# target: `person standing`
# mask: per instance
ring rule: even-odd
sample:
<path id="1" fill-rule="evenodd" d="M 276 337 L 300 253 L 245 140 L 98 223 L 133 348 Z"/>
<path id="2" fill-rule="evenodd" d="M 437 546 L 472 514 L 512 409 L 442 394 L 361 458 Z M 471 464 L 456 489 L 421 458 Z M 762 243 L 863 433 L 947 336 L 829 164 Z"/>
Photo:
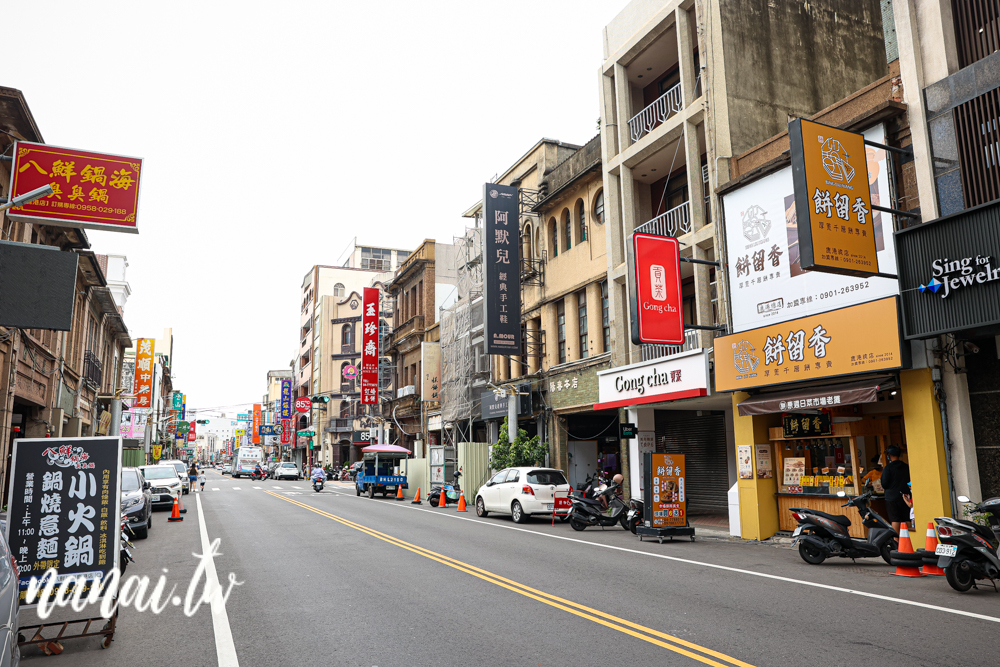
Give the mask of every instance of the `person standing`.
<path id="1" fill-rule="evenodd" d="M 198 476 L 200 487 L 200 491 L 203 492 L 204 490 L 207 479 L 204 469 L 199 472 L 199 478 Z"/>
<path id="2" fill-rule="evenodd" d="M 904 494 L 909 494 L 910 473 L 908 465 L 900 459 L 901 451 L 898 446 L 892 445 L 886 451 L 890 462 L 882 470 L 881 483 L 884 489 L 888 518 L 897 534 L 902 523 L 908 522 L 910 515 L 910 508 L 903 498 Z"/>
<path id="3" fill-rule="evenodd" d="M 191 492 L 196 492 L 196 485 L 198 477 L 198 471 L 196 465 L 192 462 L 189 471 L 188 469 L 189 487 Z"/>

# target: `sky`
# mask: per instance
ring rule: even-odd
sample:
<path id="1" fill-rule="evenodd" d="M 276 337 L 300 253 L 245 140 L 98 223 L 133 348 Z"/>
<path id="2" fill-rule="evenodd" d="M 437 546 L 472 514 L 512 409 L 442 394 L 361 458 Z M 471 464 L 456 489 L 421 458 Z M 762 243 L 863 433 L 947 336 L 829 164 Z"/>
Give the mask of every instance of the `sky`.
<path id="1" fill-rule="evenodd" d="M 21 90 L 47 144 L 144 158 L 137 235 L 88 230 L 94 252 L 127 255 L 131 295 L 122 313 L 132 336 L 159 338 L 167 327 L 173 328 L 175 388 L 187 393 L 189 408 L 235 407 L 261 400 L 268 370 L 287 368 L 298 347 L 301 280 L 313 264 L 333 264 L 351 243 L 413 248 L 427 237 L 446 243 L 464 232 L 462 212 L 478 200 L 483 183 L 505 170 L 543 136 L 581 145 L 597 134 L 602 29 L 627 4 L 625 0 L 392 1 L 388 2 L 207 0 L 146 3 L 87 0 L 19 0 L 7 3 L 1 85 Z"/>

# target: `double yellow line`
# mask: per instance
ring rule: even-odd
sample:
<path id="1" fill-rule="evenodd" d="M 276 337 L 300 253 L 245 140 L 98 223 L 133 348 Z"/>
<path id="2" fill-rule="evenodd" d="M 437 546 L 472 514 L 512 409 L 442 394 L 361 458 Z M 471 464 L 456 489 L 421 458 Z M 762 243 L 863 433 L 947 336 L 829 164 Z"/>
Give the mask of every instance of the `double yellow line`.
<path id="1" fill-rule="evenodd" d="M 714 667 L 754 667 L 749 664 L 722 653 L 603 612 L 535 589 L 482 569 L 388 535 L 271 491 L 264 491 L 268 494 L 391 544 L 542 603 L 669 650 Z"/>

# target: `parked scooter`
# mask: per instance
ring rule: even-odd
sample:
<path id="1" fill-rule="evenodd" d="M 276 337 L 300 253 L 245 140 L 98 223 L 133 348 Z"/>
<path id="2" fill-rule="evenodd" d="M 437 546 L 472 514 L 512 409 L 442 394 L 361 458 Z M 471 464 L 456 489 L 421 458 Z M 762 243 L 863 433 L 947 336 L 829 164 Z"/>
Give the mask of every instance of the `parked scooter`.
<path id="1" fill-rule="evenodd" d="M 935 551 L 938 556 L 938 567 L 944 569 L 947 581 L 954 590 L 964 592 L 976 586 L 976 580 L 989 578 L 996 588 L 996 579 L 1000 578 L 1000 560 L 998 554 L 1000 527 L 1000 497 L 995 497 L 978 504 L 973 508 L 973 512 L 984 515 L 990 525 L 981 525 L 972 521 L 942 517 L 935 518 L 939 543 Z M 965 496 L 957 496 L 960 502 L 969 503 L 970 499 Z"/>
<path id="2" fill-rule="evenodd" d="M 453 472 L 453 484 L 449 485 L 440 485 L 432 487 L 428 497 L 428 501 L 431 506 L 438 506 L 440 499 L 440 495 L 442 488 L 445 490 L 445 504 L 458 503 L 461 492 L 459 483 L 459 479 L 462 474 L 460 469 Z"/>
<path id="3" fill-rule="evenodd" d="M 627 518 L 629 507 L 616 493 L 621 487 L 623 476 L 618 474 L 613 479 L 611 484 L 598 488 L 593 499 L 587 498 L 582 495 L 571 496 L 572 504 L 569 521 L 574 530 L 583 531 L 589 526 L 611 526 L 619 522 L 624 530 L 628 530 Z M 606 499 L 608 510 L 601 502 L 602 497 Z"/>
<path id="4" fill-rule="evenodd" d="M 800 523 L 793 533 L 793 546 L 797 544 L 800 556 L 806 563 L 818 565 L 830 557 L 859 558 L 880 557 L 890 565 L 890 552 L 897 549 L 897 534 L 886 520 L 871 509 L 868 503 L 873 495 L 871 491 L 850 500 L 840 507 L 856 507 L 860 513 L 863 525 L 869 529 L 867 540 L 851 537 L 848 530 L 851 525 L 850 519 L 843 515 L 832 515 L 817 510 L 802 508 L 791 508 L 792 516 Z M 842 491 L 836 494 L 842 498 L 847 495 Z"/>
<path id="5" fill-rule="evenodd" d="M 124 577 L 128 562 L 135 562 L 130 550 L 135 548 L 133 543 L 129 539 L 129 535 L 133 532 L 126 519 L 123 519 L 121 525 L 119 563 L 120 576 Z"/>
<path id="6" fill-rule="evenodd" d="M 634 534 L 638 533 L 636 529 L 638 525 L 642 524 L 643 520 L 644 507 L 644 503 L 642 499 L 634 498 L 629 501 L 629 509 L 626 518 L 626 522 L 628 529 Z"/>

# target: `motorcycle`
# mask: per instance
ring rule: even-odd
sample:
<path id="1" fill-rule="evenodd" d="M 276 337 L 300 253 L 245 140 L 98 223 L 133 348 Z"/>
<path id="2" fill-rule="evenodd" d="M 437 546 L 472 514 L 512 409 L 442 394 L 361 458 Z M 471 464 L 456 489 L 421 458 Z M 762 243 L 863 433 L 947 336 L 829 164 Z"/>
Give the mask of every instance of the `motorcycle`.
<path id="1" fill-rule="evenodd" d="M 957 591 L 964 592 L 976 586 L 976 580 L 989 579 L 996 588 L 996 579 L 1000 578 L 1000 560 L 998 554 L 1000 527 L 1000 497 L 995 497 L 975 505 L 973 512 L 987 516 L 989 525 L 981 525 L 971 521 L 946 517 L 935 518 L 939 543 L 935 551 L 938 558 L 937 565 L 944 570 L 949 585 Z M 960 502 L 969 503 L 970 499 L 965 496 L 957 496 Z"/>
<path id="2" fill-rule="evenodd" d="M 313 481 L 313 488 L 315 492 L 320 492 L 324 487 L 325 481 L 320 477 L 314 477 L 312 481 Z"/>
<path id="3" fill-rule="evenodd" d="M 636 527 L 643 523 L 644 501 L 638 498 L 634 498 L 629 501 L 629 510 L 625 520 L 628 528 L 633 534 L 637 533 Z"/>
<path id="4" fill-rule="evenodd" d="M 453 474 L 453 483 L 450 485 L 440 485 L 432 487 L 428 497 L 428 503 L 432 506 L 438 506 L 442 489 L 445 491 L 445 500 L 446 504 L 457 503 L 461 494 L 461 489 L 459 483 L 459 479 L 462 474 L 460 470 L 456 470 Z"/>
<path id="5" fill-rule="evenodd" d="M 124 576 L 128 562 L 135 562 L 130 549 L 135 549 L 134 545 L 129 539 L 127 532 L 132 534 L 132 530 L 128 525 L 127 520 L 123 519 L 121 525 L 119 563 L 120 574 L 123 578 Z"/>
<path id="6" fill-rule="evenodd" d="M 250 478 L 254 481 L 264 481 L 266 474 L 263 470 L 254 470 L 251 474 Z"/>
<path id="7" fill-rule="evenodd" d="M 617 474 L 610 485 L 602 485 L 596 488 L 594 498 L 587 498 L 583 495 L 571 496 L 572 506 L 569 517 L 569 521 L 574 530 L 580 531 L 584 530 L 589 526 L 611 526 L 619 522 L 624 530 L 629 530 L 627 519 L 629 507 L 616 492 L 620 489 L 622 480 Z M 608 507 L 607 511 L 600 501 L 602 497 L 606 499 Z"/>
<path id="8" fill-rule="evenodd" d="M 827 514 L 818 510 L 799 508 L 791 508 L 792 515 L 799 524 L 793 533 L 793 547 L 797 544 L 800 556 L 807 563 L 817 565 L 830 557 L 859 558 L 880 557 L 891 566 L 891 552 L 897 549 L 897 533 L 887 521 L 871 509 L 868 504 L 874 494 L 869 491 L 850 500 L 840 507 L 854 507 L 858 509 L 863 525 L 869 529 L 867 539 L 852 538 L 849 534 L 850 520 L 847 516 Z M 842 490 L 837 495 L 842 498 L 847 496 Z"/>

